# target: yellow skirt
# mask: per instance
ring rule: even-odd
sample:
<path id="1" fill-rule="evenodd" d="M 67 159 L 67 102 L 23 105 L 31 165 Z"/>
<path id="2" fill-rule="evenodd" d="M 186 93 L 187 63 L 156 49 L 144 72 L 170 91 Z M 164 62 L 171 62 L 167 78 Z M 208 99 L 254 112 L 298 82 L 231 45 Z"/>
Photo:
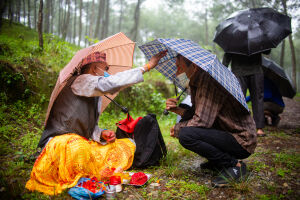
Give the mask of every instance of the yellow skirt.
<path id="1" fill-rule="evenodd" d="M 102 145 L 94 141 L 90 141 L 76 134 L 66 134 L 64 135 L 54 137 L 45 147 L 35 162 L 32 170 L 30 179 L 26 184 L 26 188 L 32 191 L 36 190 L 50 195 L 54 195 L 60 193 L 65 189 L 74 187 L 81 177 L 91 177 L 95 176 L 99 180 L 103 180 L 113 175 L 111 168 L 117 168 L 121 167 L 125 170 L 131 166 L 133 161 L 135 149 L 135 144 L 128 139 L 118 139 L 113 143 Z"/>

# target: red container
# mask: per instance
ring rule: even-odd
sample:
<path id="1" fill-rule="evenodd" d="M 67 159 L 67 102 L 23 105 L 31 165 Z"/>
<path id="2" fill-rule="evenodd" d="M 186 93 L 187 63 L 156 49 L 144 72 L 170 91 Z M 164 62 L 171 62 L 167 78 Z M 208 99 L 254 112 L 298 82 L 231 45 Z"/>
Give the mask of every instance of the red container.
<path id="1" fill-rule="evenodd" d="M 113 176 L 111 177 L 110 178 L 110 185 L 116 185 L 121 184 L 121 177 L 119 176 Z"/>

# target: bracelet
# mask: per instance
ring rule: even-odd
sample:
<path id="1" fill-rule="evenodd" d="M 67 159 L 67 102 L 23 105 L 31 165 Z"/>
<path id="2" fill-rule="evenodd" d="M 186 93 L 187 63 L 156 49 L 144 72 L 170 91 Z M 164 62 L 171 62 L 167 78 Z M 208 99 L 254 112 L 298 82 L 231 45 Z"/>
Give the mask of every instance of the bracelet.
<path id="1" fill-rule="evenodd" d="M 145 67 L 140 67 L 140 69 L 144 72 L 145 72 L 147 71 L 143 68 Z"/>
<path id="2" fill-rule="evenodd" d="M 151 64 L 147 63 L 147 68 L 149 72 L 151 70 L 150 65 Z"/>

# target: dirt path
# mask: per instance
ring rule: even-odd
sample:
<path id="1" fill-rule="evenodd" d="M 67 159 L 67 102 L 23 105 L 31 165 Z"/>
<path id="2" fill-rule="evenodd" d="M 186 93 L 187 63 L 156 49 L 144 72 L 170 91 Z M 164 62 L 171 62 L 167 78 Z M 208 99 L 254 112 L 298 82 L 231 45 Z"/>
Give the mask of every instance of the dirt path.
<path id="1" fill-rule="evenodd" d="M 294 99 L 284 98 L 284 101 L 286 106 L 283 113 L 280 115 L 281 119 L 281 120 L 278 126 L 279 129 L 300 129 L 300 97 L 294 97 Z M 296 131 L 300 134 L 300 130 L 294 130 Z"/>

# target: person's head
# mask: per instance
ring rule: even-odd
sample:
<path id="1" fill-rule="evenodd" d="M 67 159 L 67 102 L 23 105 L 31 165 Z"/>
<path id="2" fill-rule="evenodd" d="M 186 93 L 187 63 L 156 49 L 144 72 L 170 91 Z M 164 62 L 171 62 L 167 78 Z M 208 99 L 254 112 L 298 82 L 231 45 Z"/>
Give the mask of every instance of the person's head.
<path id="1" fill-rule="evenodd" d="M 82 67 L 81 68 L 80 74 L 91 74 L 97 76 L 103 76 L 104 74 L 105 71 L 106 73 L 109 69 L 109 67 L 107 63 L 106 62 L 106 54 L 104 53 L 98 52 L 94 52 L 83 59 L 81 62 Z"/>
<path id="2" fill-rule="evenodd" d="M 183 56 L 179 54 L 176 57 L 176 64 L 177 68 L 176 75 L 177 76 L 183 73 L 186 73 L 186 76 L 189 78 L 191 78 L 194 73 L 196 72 L 197 68 L 197 67 L 194 63 L 187 59 Z"/>
<path id="3" fill-rule="evenodd" d="M 105 62 L 96 62 L 92 63 L 85 65 L 82 69 L 81 73 L 84 74 L 89 74 L 97 76 L 104 76 L 104 72 L 108 72 L 109 68 L 108 64 Z"/>

